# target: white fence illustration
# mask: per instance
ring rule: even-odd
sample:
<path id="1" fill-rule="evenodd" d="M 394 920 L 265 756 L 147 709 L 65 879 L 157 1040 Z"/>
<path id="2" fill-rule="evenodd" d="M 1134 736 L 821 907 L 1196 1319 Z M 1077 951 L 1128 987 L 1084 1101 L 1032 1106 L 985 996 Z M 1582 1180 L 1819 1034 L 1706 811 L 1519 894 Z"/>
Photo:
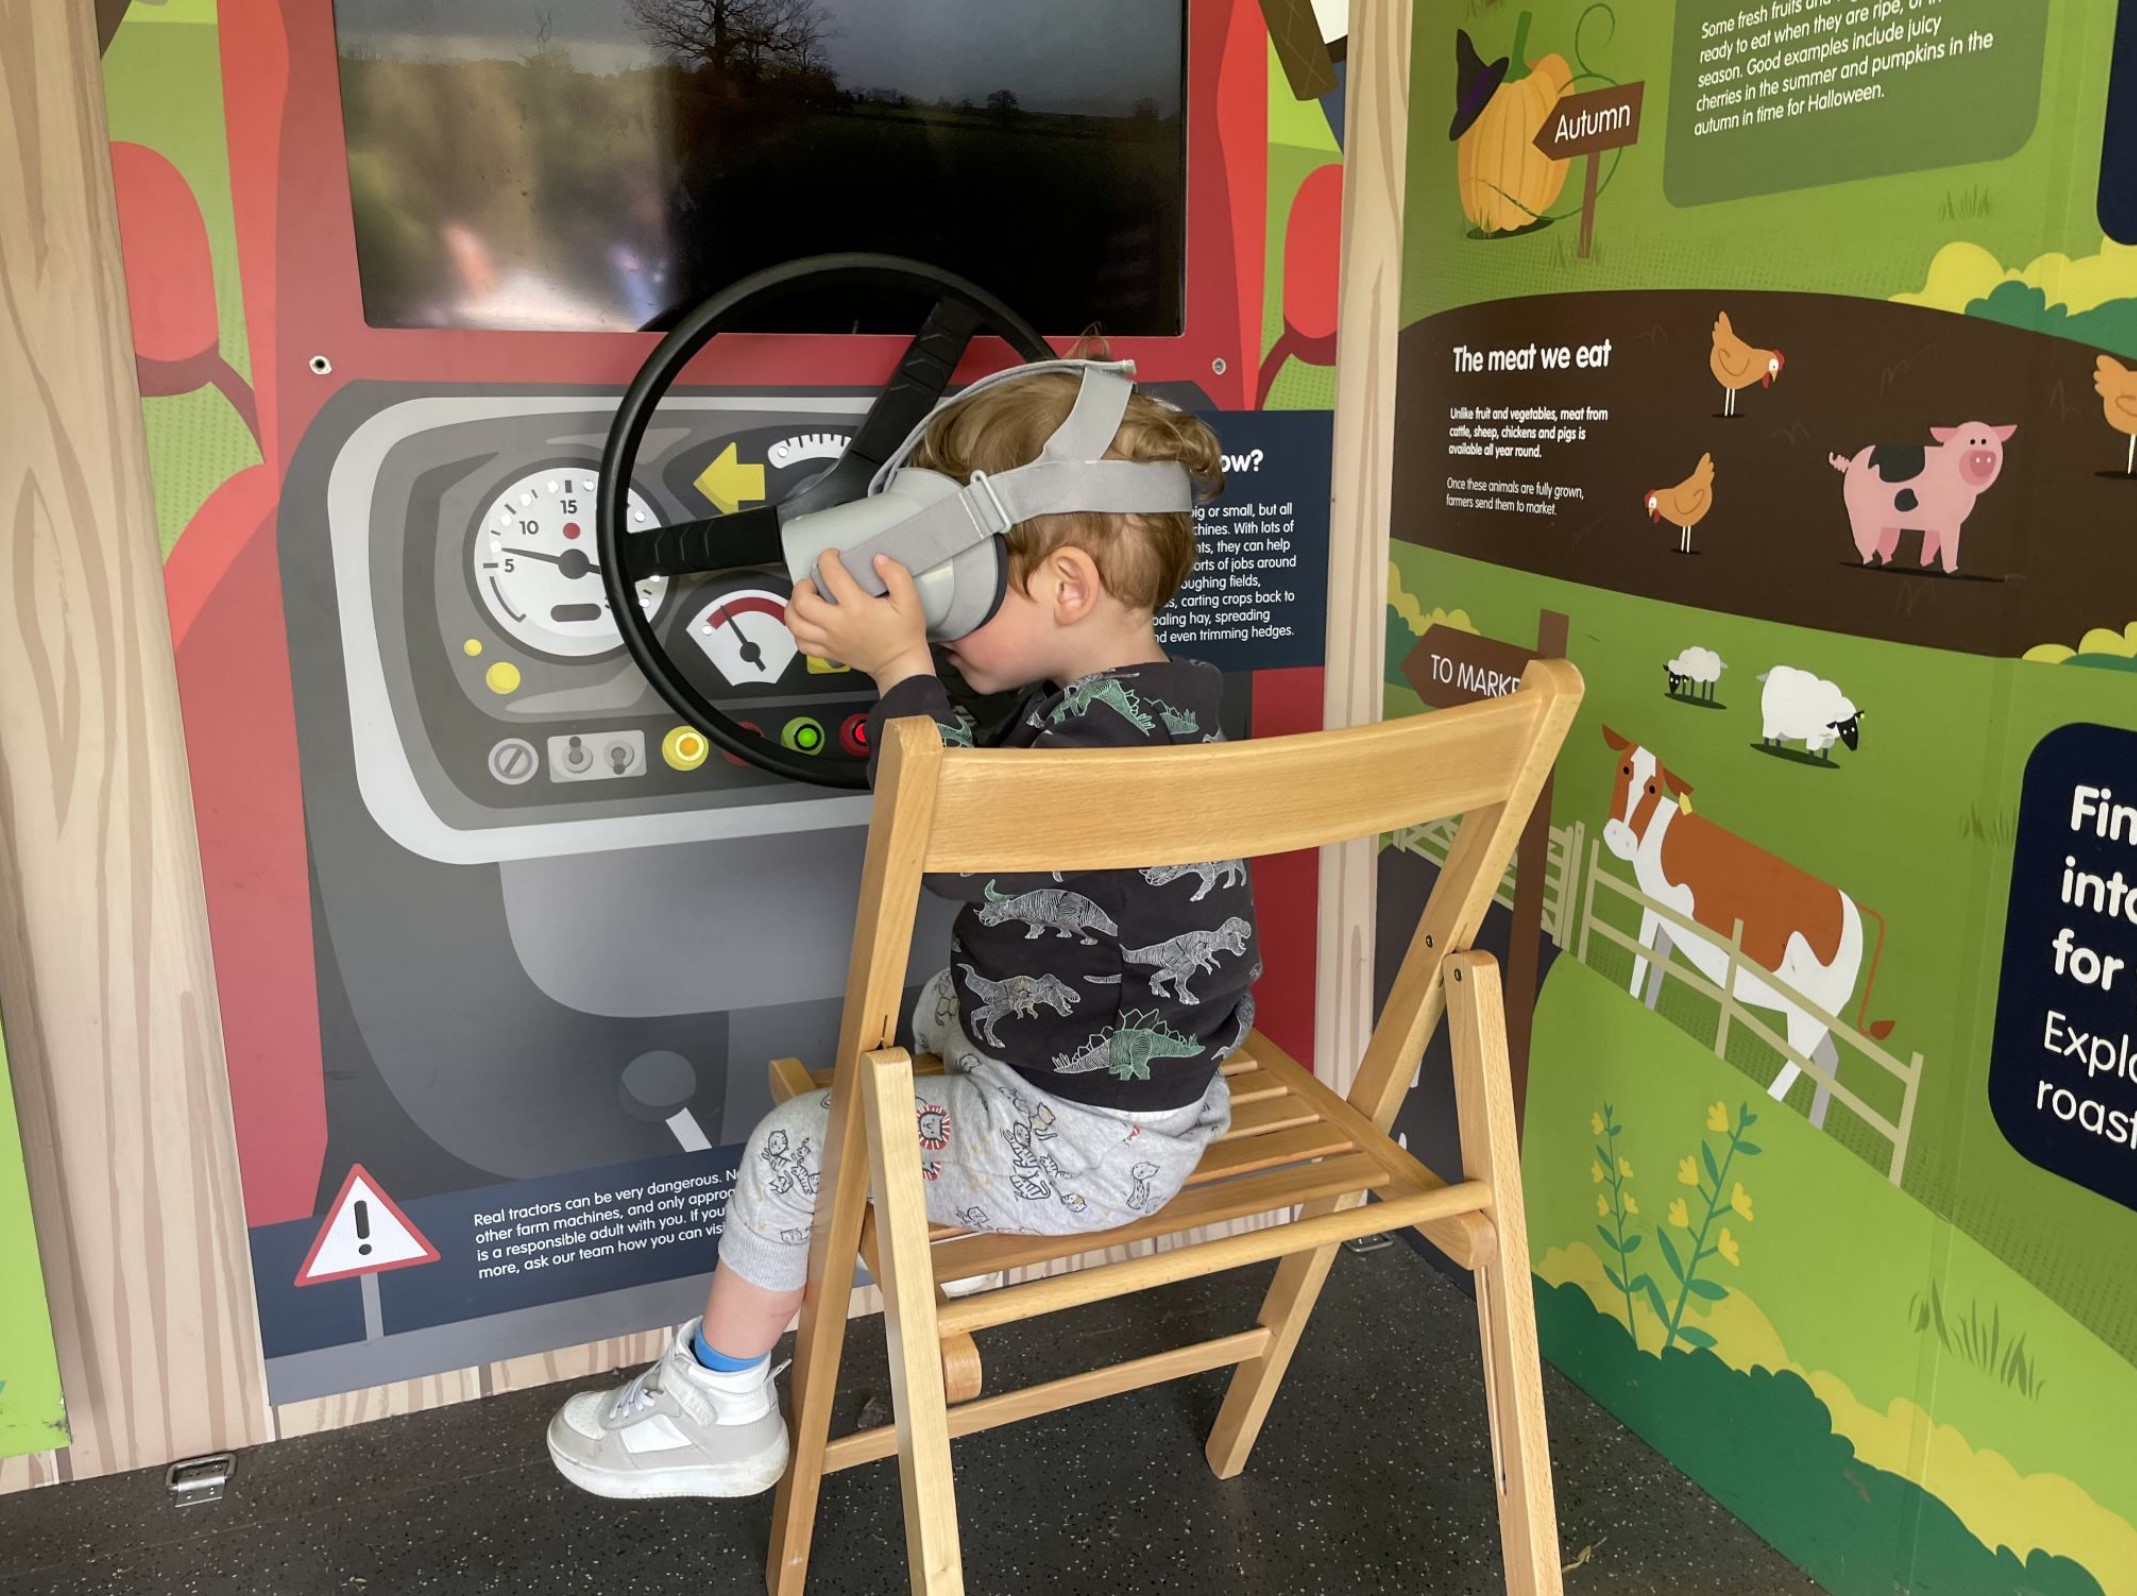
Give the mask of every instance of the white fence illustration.
<path id="1" fill-rule="evenodd" d="M 1901 1184 L 1916 1108 L 1924 1057 L 1917 1051 L 1905 1062 L 1841 1018 L 1828 1014 L 1742 951 L 1743 925 L 1739 919 L 1728 941 L 1600 868 L 1601 843 L 1590 844 L 1576 958 L 1587 965 L 1592 939 L 1607 941 L 1650 963 L 1645 1001 L 1654 1008 L 1664 982 L 1673 978 L 1716 1002 L 1717 1015 L 1712 1052 L 1725 1061 L 1732 1029 L 1743 1027 L 1813 1081 L 1817 1091 L 1813 1120 L 1823 1126 L 1822 1105 L 1828 1096 L 1844 1104 L 1892 1148 L 1886 1172 L 1893 1185 Z M 1831 1039 L 1819 1049 L 1828 1059 L 1806 1056 L 1734 994 L 1739 973 L 1750 975 L 1827 1029 Z M 1901 1102 L 1895 1119 L 1879 1112 L 1840 1079 L 1841 1046 L 1900 1083 Z M 1596 912 L 1599 892 L 1611 895 L 1662 921 L 1669 931 L 1652 950 Z M 1696 938 L 1720 952 L 1726 961 L 1726 980 L 1718 984 L 1672 954 L 1686 938 Z"/>
<path id="2" fill-rule="evenodd" d="M 1550 827 L 1542 919 L 1544 932 L 1561 951 L 1567 949 L 1577 929 L 1575 891 L 1586 827 L 1578 822 L 1566 827 Z M 1447 817 L 1423 826 L 1405 828 L 1389 835 L 1388 843 L 1444 866 L 1460 820 Z M 1517 849 L 1495 894 L 1494 901 L 1511 912 L 1521 856 Z"/>

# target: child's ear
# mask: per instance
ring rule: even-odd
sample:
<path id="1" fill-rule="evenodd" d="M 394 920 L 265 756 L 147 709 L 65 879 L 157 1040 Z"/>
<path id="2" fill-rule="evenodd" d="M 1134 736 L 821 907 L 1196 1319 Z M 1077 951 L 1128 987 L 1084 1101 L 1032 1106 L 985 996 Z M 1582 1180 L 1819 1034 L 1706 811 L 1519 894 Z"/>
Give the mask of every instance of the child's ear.
<path id="1" fill-rule="evenodd" d="M 1054 586 L 1054 597 L 1065 619 L 1076 619 L 1087 613 L 1095 606 L 1102 590 L 1095 563 L 1086 550 L 1070 545 L 1056 550 L 1048 562 L 1048 570 Z"/>

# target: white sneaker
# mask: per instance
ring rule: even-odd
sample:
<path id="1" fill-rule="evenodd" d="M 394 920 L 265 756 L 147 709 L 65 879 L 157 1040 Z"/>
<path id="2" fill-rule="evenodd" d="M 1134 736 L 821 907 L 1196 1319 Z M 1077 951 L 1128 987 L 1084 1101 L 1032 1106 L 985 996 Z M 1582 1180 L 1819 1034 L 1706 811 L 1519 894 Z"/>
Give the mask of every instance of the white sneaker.
<path id="1" fill-rule="evenodd" d="M 998 1270 L 982 1275 L 943 1282 L 941 1288 L 945 1296 L 952 1298 L 960 1298 L 999 1288 L 1005 1283 L 1006 1272 Z"/>
<path id="2" fill-rule="evenodd" d="M 595 1494 L 610 1498 L 737 1497 L 757 1494 L 775 1485 L 786 1470 L 789 1446 L 770 1367 L 753 1383 L 739 1382 L 701 1367 L 692 1349 L 699 1325 L 694 1321 L 679 1330 L 663 1358 L 620 1387 L 607 1392 L 582 1392 L 567 1400 L 546 1432 L 551 1458 L 567 1480 Z"/>

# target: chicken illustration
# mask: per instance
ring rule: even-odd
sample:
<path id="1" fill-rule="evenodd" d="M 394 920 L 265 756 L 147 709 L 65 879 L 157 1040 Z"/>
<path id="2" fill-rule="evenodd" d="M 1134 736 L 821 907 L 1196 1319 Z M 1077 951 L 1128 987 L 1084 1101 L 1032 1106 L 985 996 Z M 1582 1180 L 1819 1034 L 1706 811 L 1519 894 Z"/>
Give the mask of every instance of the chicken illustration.
<path id="1" fill-rule="evenodd" d="M 1756 383 L 1769 387 L 1785 367 L 1785 358 L 1779 349 L 1760 349 L 1749 345 L 1735 334 L 1729 316 L 1724 312 L 1719 314 L 1713 328 L 1710 370 L 1725 391 L 1725 416 L 1736 415 L 1736 394 Z"/>
<path id="2" fill-rule="evenodd" d="M 1706 517 L 1713 504 L 1714 463 L 1710 454 L 1703 454 L 1690 477 L 1672 488 L 1651 490 L 1646 496 L 1645 503 L 1652 521 L 1666 521 L 1680 530 L 1679 553 L 1692 554 L 1692 529 Z"/>
<path id="3" fill-rule="evenodd" d="M 2126 461 L 2126 475 L 2137 475 L 2137 372 L 2102 354 L 2096 361 L 2094 385 L 2103 402 L 2103 412 L 2108 425 L 2131 438 Z"/>

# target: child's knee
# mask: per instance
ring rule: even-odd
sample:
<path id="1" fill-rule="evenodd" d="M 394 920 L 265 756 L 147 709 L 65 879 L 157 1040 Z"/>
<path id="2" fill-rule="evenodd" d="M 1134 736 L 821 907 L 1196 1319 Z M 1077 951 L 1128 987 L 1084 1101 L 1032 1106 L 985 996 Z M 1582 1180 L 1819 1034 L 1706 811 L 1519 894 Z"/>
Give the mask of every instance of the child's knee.
<path id="1" fill-rule="evenodd" d="M 829 1092 L 813 1092 L 780 1105 L 758 1123 L 748 1139 L 729 1206 L 730 1220 L 777 1211 L 797 1219 L 814 1210 L 822 1165 L 822 1146 L 829 1119 Z"/>
<path id="2" fill-rule="evenodd" d="M 801 1158 L 816 1163 L 829 1117 L 829 1091 L 807 1093 L 775 1107 L 757 1123 L 747 1140 L 744 1156 L 745 1168 L 755 1167 L 767 1161 L 780 1162 Z"/>

